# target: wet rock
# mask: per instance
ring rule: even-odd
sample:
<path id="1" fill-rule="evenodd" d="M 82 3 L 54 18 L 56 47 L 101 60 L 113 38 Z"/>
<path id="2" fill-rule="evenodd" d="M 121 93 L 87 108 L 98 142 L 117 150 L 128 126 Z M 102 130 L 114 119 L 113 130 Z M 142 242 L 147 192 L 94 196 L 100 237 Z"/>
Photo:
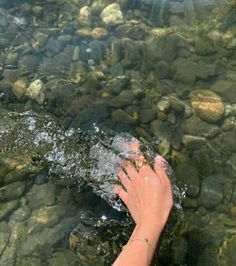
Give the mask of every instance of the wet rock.
<path id="1" fill-rule="evenodd" d="M 212 45 L 208 42 L 202 39 L 198 38 L 196 38 L 195 43 L 195 50 L 198 55 L 200 55 L 205 56 L 216 52 Z"/>
<path id="2" fill-rule="evenodd" d="M 123 62 L 124 66 L 128 67 L 136 65 L 135 66 L 136 68 L 141 65 L 143 55 L 142 53 L 143 47 L 143 43 L 138 42 L 127 38 L 124 38 L 122 41 L 123 50 L 124 56 Z"/>
<path id="3" fill-rule="evenodd" d="M 160 112 L 168 113 L 170 107 L 170 103 L 169 99 L 162 99 L 158 102 L 157 106 L 158 110 L 162 111 Z"/>
<path id="4" fill-rule="evenodd" d="M 219 131 L 219 127 L 215 125 L 207 123 L 195 115 L 192 115 L 190 118 L 183 120 L 181 126 L 181 130 L 186 134 L 194 135 L 204 137 L 208 137 L 206 136 L 212 135 L 213 132 Z"/>
<path id="5" fill-rule="evenodd" d="M 174 241 L 172 248 L 172 259 L 175 264 L 180 265 L 184 263 L 185 263 L 186 259 L 188 244 L 185 238 L 181 237 Z"/>
<path id="6" fill-rule="evenodd" d="M 10 219 L 16 222 L 21 222 L 29 218 L 31 213 L 31 209 L 26 205 L 24 206 L 23 206 L 17 209 L 10 217 Z"/>
<path id="7" fill-rule="evenodd" d="M 7 223 L 5 222 L 1 222 L 0 225 L 0 255 L 2 254 L 5 248 L 9 241 L 10 235 L 10 229 Z"/>
<path id="8" fill-rule="evenodd" d="M 180 100 L 176 97 L 172 96 L 169 97 L 170 107 L 177 113 L 184 113 L 185 111 L 185 106 L 184 102 Z"/>
<path id="9" fill-rule="evenodd" d="M 170 67 L 168 63 L 164 61 L 161 61 L 157 63 L 155 67 L 157 77 L 160 79 L 170 78 L 172 74 L 171 68 Z"/>
<path id="10" fill-rule="evenodd" d="M 18 63 L 18 66 L 21 72 L 30 72 L 30 73 L 35 71 L 37 66 L 39 62 L 37 57 L 33 55 L 26 55 L 22 57 L 21 57 Z"/>
<path id="11" fill-rule="evenodd" d="M 23 182 L 13 182 L 15 183 L 11 183 L 5 186 L 0 188 L 0 200 L 5 200 L 14 199 L 20 197 L 23 193 L 25 189 L 25 183 Z"/>
<path id="12" fill-rule="evenodd" d="M 184 208 L 197 208 L 198 206 L 198 201 L 196 199 L 188 198 L 190 197 L 185 197 L 182 202 Z"/>
<path id="13" fill-rule="evenodd" d="M 203 137 L 194 136 L 190 135 L 184 135 L 181 140 L 184 146 L 188 149 L 193 150 L 198 149 L 206 144 L 206 139 Z"/>
<path id="14" fill-rule="evenodd" d="M 4 78 L 4 82 L 9 82 L 11 84 L 15 82 L 19 77 L 19 71 L 16 69 L 4 69 L 3 74 L 2 74 Z"/>
<path id="15" fill-rule="evenodd" d="M 81 262 L 77 255 L 73 252 L 69 250 L 61 250 L 63 251 L 58 251 L 53 253 L 51 258 L 48 261 L 49 265 L 58 265 L 73 266 L 81 265 Z"/>
<path id="16" fill-rule="evenodd" d="M 106 83 L 106 88 L 110 90 L 113 94 L 117 95 L 121 93 L 121 91 L 127 87 L 129 83 L 129 79 L 125 76 L 119 76 L 111 80 Z"/>
<path id="17" fill-rule="evenodd" d="M 45 92 L 45 86 L 41 80 L 40 79 L 36 79 L 36 80 L 32 82 L 29 86 L 26 91 L 26 95 L 30 98 L 34 100 L 39 104 L 42 105 L 44 103 L 45 95 L 44 90 Z"/>
<path id="18" fill-rule="evenodd" d="M 26 92 L 27 86 L 28 85 L 26 79 L 20 78 L 22 79 L 18 79 L 13 85 L 12 89 L 14 94 L 17 98 L 18 99 L 24 98 L 22 97 L 24 96 Z"/>
<path id="19" fill-rule="evenodd" d="M 236 236 L 234 235 L 232 235 L 232 236 L 228 238 L 224 241 L 223 242 L 219 250 L 219 257 L 220 265 L 223 266 L 233 265 L 236 264 L 235 245 L 236 247 Z"/>
<path id="20" fill-rule="evenodd" d="M 121 122 L 133 125 L 136 125 L 138 122 L 135 118 L 131 116 L 121 109 L 116 109 L 118 110 L 113 111 L 111 115 L 113 121 L 117 122 Z"/>
<path id="21" fill-rule="evenodd" d="M 217 93 L 225 100 L 231 103 L 236 103 L 236 92 L 235 94 L 236 87 L 236 83 L 232 81 L 226 80 L 218 80 L 212 85 L 211 90 L 216 92 Z"/>
<path id="22" fill-rule="evenodd" d="M 5 203 L 0 203 L 0 220 L 2 219 L 11 213 L 17 208 L 19 204 L 18 200 L 13 200 L 9 201 Z"/>
<path id="23" fill-rule="evenodd" d="M 116 108 L 121 108 L 125 107 L 130 104 L 130 101 L 128 99 L 118 96 L 111 98 L 108 103 L 108 106 Z"/>
<path id="24" fill-rule="evenodd" d="M 147 35 L 147 27 L 143 24 L 139 24 L 129 23 L 129 22 L 122 25 L 121 25 L 116 28 L 115 35 L 119 38 L 126 37 L 130 38 L 134 40 L 144 40 Z"/>
<path id="25" fill-rule="evenodd" d="M 171 145 L 169 141 L 167 139 L 163 138 L 162 139 L 157 147 L 158 153 L 162 156 L 166 158 L 168 158 L 170 154 L 171 150 Z"/>
<path id="26" fill-rule="evenodd" d="M 100 15 L 100 17 L 105 24 L 111 26 L 122 24 L 124 21 L 123 15 L 119 5 L 117 3 L 113 3 L 104 8 Z"/>
<path id="27" fill-rule="evenodd" d="M 200 200 L 204 207 L 205 206 L 207 208 L 213 208 L 215 207 L 222 202 L 223 198 L 224 189 L 223 180 L 224 180 L 222 176 L 216 175 L 210 175 L 205 179 L 203 180 L 201 189 Z"/>
<path id="28" fill-rule="evenodd" d="M 105 28 L 99 27 L 97 27 L 93 29 L 91 33 L 92 37 L 95 39 L 100 39 L 98 40 L 105 39 L 109 34 L 109 33 Z"/>
<path id="29" fill-rule="evenodd" d="M 154 108 L 151 108 L 147 109 L 141 109 L 140 112 L 140 119 L 141 123 L 148 123 L 155 119 L 156 117 L 156 110 Z"/>
<path id="30" fill-rule="evenodd" d="M 111 59 L 110 59 L 112 64 L 115 64 L 119 62 L 123 57 L 123 48 L 121 40 L 114 40 L 113 42 L 112 40 L 111 49 Z"/>
<path id="31" fill-rule="evenodd" d="M 41 265 L 41 258 L 34 257 L 30 256 L 19 256 L 18 255 L 17 260 L 15 264 L 17 266 L 23 266 L 21 265 L 28 266 L 37 266 Z"/>
<path id="32" fill-rule="evenodd" d="M 41 206 L 49 206 L 54 204 L 56 199 L 55 198 L 55 191 L 56 189 L 54 184 L 47 183 L 47 184 L 38 185 L 34 185 L 32 188 L 32 190 L 28 193 L 27 198 L 28 198 L 29 206 L 33 209 L 37 208 Z"/>
<path id="33" fill-rule="evenodd" d="M 174 63 L 175 80 L 180 81 L 186 84 L 193 84 L 196 80 L 196 74 L 198 70 L 198 64 L 194 62 L 183 58 L 178 58 Z"/>
<path id="34" fill-rule="evenodd" d="M 91 23 L 91 8 L 88 6 L 83 6 L 80 10 L 78 20 L 81 25 L 90 25 Z"/>
<path id="35" fill-rule="evenodd" d="M 177 180 L 177 182 L 180 182 L 180 187 L 185 187 L 185 185 L 187 189 L 186 192 L 187 196 L 192 197 L 196 197 L 198 194 L 200 190 L 200 183 L 198 170 L 193 166 L 188 163 L 181 163 L 175 168 L 175 172 Z"/>
<path id="36" fill-rule="evenodd" d="M 199 117 L 204 120 L 210 123 L 214 123 L 219 121 L 222 119 L 224 112 L 224 105 L 220 97 L 215 93 L 209 90 L 196 90 L 192 92 L 191 92 L 190 96 L 191 100 L 192 107 L 193 107 Z"/>

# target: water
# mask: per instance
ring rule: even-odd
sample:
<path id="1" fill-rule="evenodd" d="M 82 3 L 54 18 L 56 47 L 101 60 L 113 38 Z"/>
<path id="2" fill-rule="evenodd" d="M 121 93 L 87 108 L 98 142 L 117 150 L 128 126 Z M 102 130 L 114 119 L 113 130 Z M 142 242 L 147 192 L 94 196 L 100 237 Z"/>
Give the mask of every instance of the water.
<path id="1" fill-rule="evenodd" d="M 236 154 L 235 138 L 236 134 L 236 74 L 236 38 L 235 1 L 199 0 L 172 1 L 168 0 L 138 1 L 116 1 L 116 11 L 111 18 L 105 11 L 110 2 L 104 1 L 55 0 L 35 1 L 1 1 L 0 2 L 0 237 L 0 265 L 111 265 L 131 233 L 133 225 L 124 207 L 113 193 L 113 184 L 118 182 L 116 175 L 120 160 L 130 155 L 122 147 L 133 139 L 140 139 L 145 156 L 151 165 L 156 152 L 163 155 L 174 170 L 169 173 L 173 185 L 176 206 L 161 242 L 156 263 L 162 265 L 234 265 L 236 198 L 235 170 Z"/>

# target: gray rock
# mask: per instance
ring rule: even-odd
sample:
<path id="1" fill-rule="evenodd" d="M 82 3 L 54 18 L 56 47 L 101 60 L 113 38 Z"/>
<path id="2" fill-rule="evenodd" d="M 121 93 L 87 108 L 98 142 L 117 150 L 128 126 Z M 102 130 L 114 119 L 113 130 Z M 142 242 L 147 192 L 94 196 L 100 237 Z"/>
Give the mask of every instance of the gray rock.
<path id="1" fill-rule="evenodd" d="M 118 25 L 124 23 L 124 20 L 122 12 L 119 5 L 117 3 L 113 3 L 104 8 L 100 15 L 100 17 L 105 24 L 111 26 Z"/>
<path id="2" fill-rule="evenodd" d="M 217 175 L 210 175 L 205 179 L 203 180 L 201 189 L 200 200 L 204 207 L 205 206 L 207 208 L 213 208 L 215 207 L 222 202 L 223 198 L 224 189 L 224 185 L 223 180 L 225 179 L 221 176 Z"/>
<path id="3" fill-rule="evenodd" d="M 121 109 L 116 109 L 118 110 L 113 111 L 111 115 L 113 121 L 117 122 L 121 122 L 133 125 L 136 125 L 138 122 L 135 118 L 131 116 Z"/>
<path id="4" fill-rule="evenodd" d="M 186 259 L 186 257 L 188 249 L 188 244 L 185 238 L 181 237 L 174 241 L 172 248 L 172 259 L 174 263 L 175 264 L 180 265 L 185 263 Z"/>
<path id="5" fill-rule="evenodd" d="M 53 253 L 51 258 L 48 260 L 49 264 L 50 265 L 55 266 L 59 265 L 70 266 L 76 266 L 80 265 L 81 262 L 78 257 L 75 253 L 69 250 L 64 250 L 60 251 L 57 251 Z"/>
<path id="6" fill-rule="evenodd" d="M 174 75 L 176 80 L 179 81 L 180 81 L 186 84 L 193 84 L 196 80 L 198 69 L 198 64 L 192 61 L 182 58 L 178 58 L 174 63 Z"/>
<path id="7" fill-rule="evenodd" d="M 15 183 L 11 183 L 5 186 L 0 188 L 0 200 L 6 200 L 13 199 L 17 198 L 21 196 L 25 190 L 25 183 L 23 182 L 13 182 Z"/>
<path id="8" fill-rule="evenodd" d="M 47 184 L 38 185 L 34 185 L 32 188 L 32 190 L 28 193 L 27 198 L 28 198 L 29 206 L 33 209 L 37 208 L 41 206 L 49 206 L 54 204 L 56 199 L 55 196 L 55 191 L 56 189 L 54 184 L 47 183 Z"/>
<path id="9" fill-rule="evenodd" d="M 147 109 L 141 109 L 140 112 L 140 119 L 141 123 L 148 123 L 155 119 L 156 115 L 156 110 L 154 108 L 151 108 Z"/>
<path id="10" fill-rule="evenodd" d="M 0 203 L 0 220 L 4 218 L 8 215 L 12 213 L 18 206 L 19 205 L 19 201 L 17 200 L 11 200 L 13 201 L 9 201 L 4 203 Z"/>
<path id="11" fill-rule="evenodd" d="M 232 81 L 226 80 L 219 80 L 215 82 L 210 89 L 210 90 L 214 91 L 220 95 L 223 99 L 230 102 L 231 103 L 236 103 L 236 92 L 235 94 L 236 88 L 236 83 Z"/>
<path id="12" fill-rule="evenodd" d="M 198 169 L 191 165 L 186 163 L 181 163 L 183 164 L 180 164 L 176 167 L 175 172 L 177 180 L 180 184 L 180 187 L 185 187 L 185 185 L 187 189 L 186 192 L 187 196 L 192 197 L 196 197 L 198 194 L 200 190 L 200 183 Z"/>

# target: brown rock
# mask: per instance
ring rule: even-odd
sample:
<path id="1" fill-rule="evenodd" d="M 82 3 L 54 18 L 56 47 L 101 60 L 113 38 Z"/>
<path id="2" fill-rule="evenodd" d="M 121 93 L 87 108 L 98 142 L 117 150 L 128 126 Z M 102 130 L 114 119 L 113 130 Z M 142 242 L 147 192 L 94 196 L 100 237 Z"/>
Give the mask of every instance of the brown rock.
<path id="1" fill-rule="evenodd" d="M 224 113 L 225 108 L 223 103 L 220 97 L 215 93 L 209 90 L 194 90 L 190 95 L 192 107 L 193 107 L 199 117 L 204 120 L 210 123 L 214 123 L 220 121 Z"/>
<path id="2" fill-rule="evenodd" d="M 93 29 L 92 32 L 92 37 L 95 39 L 103 39 L 107 37 L 109 33 L 105 28 L 99 27 L 97 27 Z"/>

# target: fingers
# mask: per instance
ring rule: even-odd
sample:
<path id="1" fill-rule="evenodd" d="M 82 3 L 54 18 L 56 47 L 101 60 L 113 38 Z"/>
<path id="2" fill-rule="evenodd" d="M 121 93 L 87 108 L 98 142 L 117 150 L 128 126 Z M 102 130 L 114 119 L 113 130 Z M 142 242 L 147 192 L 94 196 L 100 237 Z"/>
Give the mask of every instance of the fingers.
<path id="1" fill-rule="evenodd" d="M 130 182 L 129 177 L 127 176 L 123 170 L 120 170 L 118 174 L 118 176 L 120 180 L 121 183 L 127 192 L 128 188 L 129 190 Z"/>
<path id="2" fill-rule="evenodd" d="M 151 167 L 147 164 L 144 165 L 140 168 L 139 173 L 141 177 L 151 177 L 158 178 L 157 174 L 155 173 Z"/>
<path id="3" fill-rule="evenodd" d="M 169 185 L 170 183 L 169 179 L 166 172 L 166 166 L 167 162 L 166 161 L 162 156 L 158 155 L 155 158 L 154 169 L 156 173 L 159 177 L 162 183 L 166 185 Z"/>
<path id="4" fill-rule="evenodd" d="M 114 187 L 114 191 L 124 203 L 126 206 L 128 202 L 128 193 L 121 187 L 123 186 L 117 185 Z"/>
<path id="5" fill-rule="evenodd" d="M 127 163 L 126 167 L 124 169 L 131 180 L 132 180 L 138 177 L 139 175 L 139 174 L 136 170 L 134 166 L 130 163 Z"/>

